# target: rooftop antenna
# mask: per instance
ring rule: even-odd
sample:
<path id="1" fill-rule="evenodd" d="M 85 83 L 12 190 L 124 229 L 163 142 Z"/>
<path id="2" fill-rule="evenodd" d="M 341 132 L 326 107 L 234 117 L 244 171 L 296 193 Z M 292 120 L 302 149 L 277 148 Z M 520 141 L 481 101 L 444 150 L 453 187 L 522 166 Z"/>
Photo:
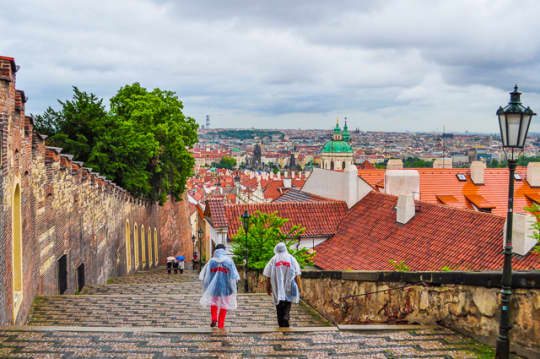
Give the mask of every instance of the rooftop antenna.
<path id="1" fill-rule="evenodd" d="M 445 125 L 443 125 L 442 139 L 443 141 L 443 168 L 445 168 L 445 161 L 446 147 L 445 130 Z"/>

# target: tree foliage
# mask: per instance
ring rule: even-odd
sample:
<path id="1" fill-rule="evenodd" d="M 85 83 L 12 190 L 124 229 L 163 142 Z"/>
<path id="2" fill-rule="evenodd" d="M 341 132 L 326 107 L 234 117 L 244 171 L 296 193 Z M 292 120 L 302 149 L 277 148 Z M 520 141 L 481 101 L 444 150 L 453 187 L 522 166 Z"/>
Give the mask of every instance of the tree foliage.
<path id="1" fill-rule="evenodd" d="M 220 161 L 217 163 L 215 165 L 216 168 L 227 169 L 231 170 L 235 168 L 237 163 L 235 159 L 233 157 L 223 156 Z"/>
<path id="2" fill-rule="evenodd" d="M 407 157 L 403 162 L 403 167 L 406 168 L 429 168 L 433 167 L 433 160 L 427 161 L 414 157 Z"/>
<path id="3" fill-rule="evenodd" d="M 176 200 L 180 200 L 188 177 L 192 175 L 194 160 L 188 150 L 197 142 L 197 125 L 194 119 L 187 117 L 182 113 L 183 105 L 174 92 L 157 89 L 150 91 L 135 83 L 121 88 L 110 101 L 110 112 L 106 111 L 102 101 L 93 94 L 80 91 L 75 86 L 72 100 L 59 101 L 62 110 L 56 111 L 49 107 L 43 115 L 36 116 L 35 122 L 37 130 L 50 136 L 48 144 L 64 148 L 64 152 L 73 154 L 75 160 L 83 161 L 88 166 L 121 186 L 137 197 L 158 201 L 163 205 L 169 194 Z"/>
<path id="4" fill-rule="evenodd" d="M 312 264 L 314 253 L 310 253 L 307 248 L 298 249 L 299 239 L 300 235 L 305 232 L 305 228 L 298 225 L 293 225 L 289 231 L 283 232 L 282 228 L 290 219 L 278 217 L 277 212 L 271 213 L 264 213 L 257 211 L 251 216 L 247 240 L 247 248 L 244 228 L 242 226 L 233 238 L 233 257 L 236 263 L 243 263 L 247 250 L 249 268 L 261 270 L 274 255 L 274 247 L 280 242 L 284 242 L 290 254 L 296 258 L 301 267 Z"/>
<path id="5" fill-rule="evenodd" d="M 520 156 L 520 157 L 517 162 L 517 166 L 527 166 L 529 162 L 540 162 L 540 156 Z M 496 159 L 491 159 L 487 164 L 487 168 L 505 168 L 508 166 L 508 162 L 505 160 L 499 161 Z"/>
<path id="6" fill-rule="evenodd" d="M 534 202 L 531 206 L 527 207 L 524 209 L 536 217 L 536 221 L 532 224 L 533 230 L 534 228 L 533 237 L 537 240 L 537 244 L 533 250 L 534 251 L 538 253 L 540 253 L 540 221 L 539 223 L 540 217 L 540 206 L 535 203 Z"/>

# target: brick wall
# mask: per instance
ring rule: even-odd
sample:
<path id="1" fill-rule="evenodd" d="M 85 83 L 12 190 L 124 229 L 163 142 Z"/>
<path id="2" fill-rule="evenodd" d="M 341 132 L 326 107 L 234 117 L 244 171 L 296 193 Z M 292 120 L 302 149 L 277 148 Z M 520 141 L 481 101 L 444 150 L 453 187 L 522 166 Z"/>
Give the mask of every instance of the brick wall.
<path id="1" fill-rule="evenodd" d="M 34 296 L 38 294 L 59 294 L 59 259 L 65 255 L 67 265 L 66 294 L 75 294 L 79 277 L 76 269 L 83 265 L 85 284 L 102 284 L 111 276 L 122 275 L 135 270 L 134 233 L 136 224 L 139 243 L 139 269 L 143 268 L 142 250 L 144 241 L 147 268 L 154 266 L 155 250 L 150 251 L 147 245 L 154 245 L 154 233 L 158 238 L 159 263 L 164 264 L 166 255 L 191 254 L 191 231 L 185 203 L 169 201 L 163 206 L 133 198 L 126 191 L 85 167 L 83 163 L 72 161 L 72 156 L 58 149 L 45 146 L 45 137 L 33 131 L 32 120 L 24 114 L 25 96 L 23 92 L 15 90 L 15 62 L 12 58 L 0 57 L 0 135 L 1 161 L 0 195 L 2 202 L 0 213 L 0 324 L 23 323 L 27 316 Z M 14 314 L 13 240 L 14 236 L 13 224 L 14 192 L 18 185 L 21 195 L 22 275 L 22 301 L 15 319 Z M 127 269 L 126 246 L 126 223 L 128 223 L 131 252 L 131 270 Z"/>

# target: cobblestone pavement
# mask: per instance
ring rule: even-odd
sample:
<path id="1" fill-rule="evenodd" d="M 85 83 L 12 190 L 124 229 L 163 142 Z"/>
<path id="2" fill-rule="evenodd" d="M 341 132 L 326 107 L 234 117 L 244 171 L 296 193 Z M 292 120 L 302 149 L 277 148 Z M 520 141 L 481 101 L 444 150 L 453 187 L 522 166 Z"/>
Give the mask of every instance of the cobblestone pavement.
<path id="1" fill-rule="evenodd" d="M 308 308 L 294 304 L 291 315 L 292 326 L 307 327 L 305 332 L 276 330 L 275 309 L 268 295 L 250 294 L 239 294 L 239 310 L 230 312 L 225 323 L 229 331 L 209 330 L 209 311 L 201 309 L 198 303 L 201 287 L 195 272 L 187 271 L 182 275 L 167 275 L 163 269 L 110 279 L 107 285 L 87 287 L 81 295 L 38 297 L 33 306 L 29 323 L 32 327 L 0 329 L 0 358 L 150 358 L 157 359 L 198 357 L 207 358 L 253 358 L 262 357 L 285 358 L 316 358 L 339 357 L 366 358 L 475 358 L 470 340 L 443 328 L 362 332 L 337 331 L 335 327 L 323 327 L 327 323 Z M 47 328 L 42 326 L 64 326 L 73 328 Z M 108 328 L 74 328 L 83 326 Z M 142 326 L 155 328 L 152 332 Z"/>
<path id="2" fill-rule="evenodd" d="M 166 271 L 160 270 L 111 279 L 107 285 L 86 288 L 81 295 L 67 296 L 69 295 L 40 297 L 36 298 L 30 314 L 29 324 L 35 326 L 80 326 L 135 327 L 147 326 L 160 327 L 193 328 L 207 327 L 210 323 L 209 310 L 200 308 L 199 301 L 202 287 L 193 271 L 187 271 L 183 274 L 167 275 Z M 228 312 L 226 325 L 233 327 L 244 327 L 254 326 L 273 327 L 277 326 L 276 311 L 270 297 L 265 294 L 239 294 L 237 300 L 239 306 L 237 310 Z M 300 305 L 293 305 L 291 311 L 291 325 L 304 327 L 309 326 L 322 326 L 326 324 L 321 318 L 306 310 Z"/>
<path id="3" fill-rule="evenodd" d="M 108 333 L 36 332 L 0 332 L 0 353 L 1 357 L 18 358 L 151 358 L 155 359 L 178 358 L 258 358 L 262 357 L 283 358 L 326 358 L 333 357 L 368 358 L 475 358 L 462 338 L 449 331 L 441 329 L 376 333 L 323 332 L 313 333 L 283 333 L 279 332 L 260 334 L 213 333 L 209 334 Z"/>

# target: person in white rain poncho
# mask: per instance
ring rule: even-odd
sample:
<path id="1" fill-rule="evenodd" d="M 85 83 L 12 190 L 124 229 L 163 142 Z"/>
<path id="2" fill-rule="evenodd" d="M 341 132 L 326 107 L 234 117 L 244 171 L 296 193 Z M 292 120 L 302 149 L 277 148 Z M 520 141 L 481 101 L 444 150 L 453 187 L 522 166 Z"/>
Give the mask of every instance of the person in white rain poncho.
<path id="1" fill-rule="evenodd" d="M 210 306 L 211 310 L 211 319 L 212 317 L 211 327 L 215 327 L 217 322 L 219 328 L 224 328 L 224 322 L 228 310 L 233 310 L 237 308 L 237 282 L 240 277 L 233 261 L 226 254 L 224 245 L 220 244 L 216 246 L 214 255 L 201 271 L 199 278 L 203 283 L 203 294 L 200 300 L 201 306 L 206 307 Z M 219 318 L 218 315 L 218 307 L 219 309 Z"/>
<path id="2" fill-rule="evenodd" d="M 264 268 L 263 275 L 267 277 L 267 293 L 273 297 L 273 301 L 276 306 L 278 323 L 279 327 L 289 327 L 289 322 L 291 303 L 298 303 L 300 298 L 301 284 L 300 278 L 301 272 L 300 267 L 296 259 L 292 255 L 288 253 L 285 243 L 278 243 L 274 249 L 274 255 Z"/>

